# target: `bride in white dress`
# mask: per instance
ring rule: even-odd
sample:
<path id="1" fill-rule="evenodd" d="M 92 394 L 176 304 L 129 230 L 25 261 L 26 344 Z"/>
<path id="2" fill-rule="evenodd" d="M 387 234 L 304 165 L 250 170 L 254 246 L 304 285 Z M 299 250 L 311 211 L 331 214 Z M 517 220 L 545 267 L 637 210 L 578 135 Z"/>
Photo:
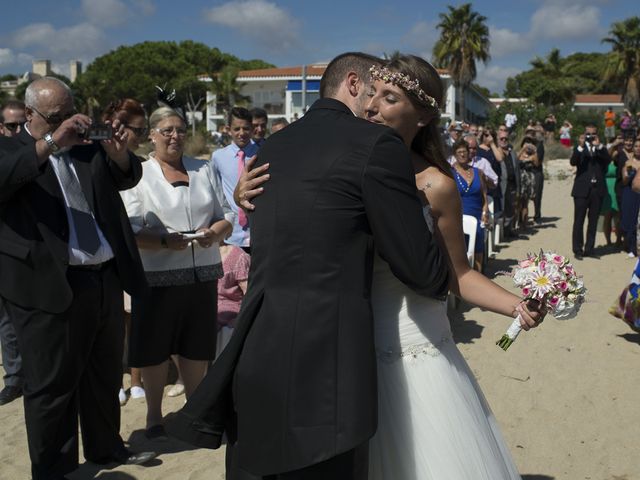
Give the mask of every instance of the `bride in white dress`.
<path id="1" fill-rule="evenodd" d="M 377 258 L 374 269 L 372 295 L 378 364 L 379 429 L 370 444 L 369 480 L 496 480 L 520 478 L 491 411 L 470 369 L 454 343 L 444 301 L 423 297 L 414 293 L 394 276 L 385 262 Z M 525 330 L 535 326 L 543 317 L 514 296 L 468 266 L 461 222 L 461 200 L 445 159 L 437 126 L 439 120 L 438 107 L 442 97 L 442 86 L 436 70 L 421 58 L 405 55 L 395 55 L 382 67 L 372 67 L 373 85 L 367 110 L 368 120 L 394 127 L 412 150 L 417 185 L 425 205 L 425 218 L 447 252 L 452 273 L 452 290 L 468 302 L 511 317 L 521 313 Z"/>

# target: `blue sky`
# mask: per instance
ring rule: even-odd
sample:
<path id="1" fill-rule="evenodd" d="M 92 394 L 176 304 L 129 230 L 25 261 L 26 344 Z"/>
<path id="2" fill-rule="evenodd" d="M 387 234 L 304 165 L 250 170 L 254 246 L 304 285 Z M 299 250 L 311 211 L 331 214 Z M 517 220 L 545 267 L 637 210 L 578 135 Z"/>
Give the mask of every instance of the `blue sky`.
<path id="1" fill-rule="evenodd" d="M 121 45 L 129 45 L 148 40 L 198 41 L 245 59 L 260 58 L 282 67 L 328 60 L 346 50 L 360 50 L 379 55 L 397 50 L 430 58 L 432 46 L 438 37 L 438 14 L 447 11 L 447 5 L 461 5 L 460 1 L 409 0 L 402 1 L 288 0 L 104 0 L 30 0 L 29 2 L 3 1 L 1 6 L 3 31 L 0 35 L 0 73 L 23 73 L 30 69 L 32 59 L 51 58 L 55 71 L 68 76 L 70 60 L 79 59 L 86 65 L 93 59 Z M 608 51 L 608 46 L 601 43 L 611 24 L 639 13 L 632 0 L 486 0 L 473 2 L 473 9 L 486 17 L 491 36 L 491 61 L 485 66 L 480 65 L 477 82 L 493 91 L 501 92 L 506 78 L 528 68 L 528 62 L 537 55 L 544 56 L 554 47 L 559 47 L 563 56 L 579 51 Z"/>

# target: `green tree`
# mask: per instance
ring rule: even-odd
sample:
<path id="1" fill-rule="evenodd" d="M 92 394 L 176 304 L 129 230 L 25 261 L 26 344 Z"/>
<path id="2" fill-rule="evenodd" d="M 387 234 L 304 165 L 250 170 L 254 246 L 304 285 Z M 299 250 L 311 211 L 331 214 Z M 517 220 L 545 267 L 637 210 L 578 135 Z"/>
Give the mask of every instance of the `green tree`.
<path id="1" fill-rule="evenodd" d="M 440 13 L 440 23 L 436 26 L 441 32 L 440 37 L 434 46 L 433 51 L 434 60 L 437 66 L 449 70 L 454 84 L 459 93 L 460 114 L 464 120 L 465 115 L 464 91 L 477 76 L 476 61 L 481 61 L 486 64 L 490 58 L 489 51 L 490 44 L 489 35 L 489 30 L 486 24 L 486 18 L 471 10 L 471 3 L 466 3 L 459 7 L 448 6 L 449 14 Z"/>
<path id="2" fill-rule="evenodd" d="M 634 16 L 622 21 L 613 23 L 609 32 L 609 36 L 604 38 L 601 42 L 610 44 L 612 48 L 609 64 L 604 76 L 609 79 L 621 76 L 623 85 L 621 91 L 623 95 L 623 100 L 628 107 L 635 111 L 640 105 L 640 17 Z"/>
<path id="3" fill-rule="evenodd" d="M 94 60 L 77 80 L 74 85 L 80 97 L 85 100 L 85 109 L 89 110 L 91 106 L 95 109 L 104 107 L 115 98 L 130 97 L 137 98 L 149 111 L 156 107 L 156 85 L 176 92 L 176 104 L 187 105 L 190 95 L 196 99 L 206 95 L 207 85 L 197 79 L 202 74 L 212 75 L 229 65 L 237 65 L 239 69 L 244 67 L 244 62 L 236 57 L 198 42 L 184 41 L 179 43 L 166 41 L 154 42 L 149 41 L 129 46 L 123 46 Z M 252 60 L 247 63 L 256 63 L 261 65 L 270 65 L 258 60 Z"/>

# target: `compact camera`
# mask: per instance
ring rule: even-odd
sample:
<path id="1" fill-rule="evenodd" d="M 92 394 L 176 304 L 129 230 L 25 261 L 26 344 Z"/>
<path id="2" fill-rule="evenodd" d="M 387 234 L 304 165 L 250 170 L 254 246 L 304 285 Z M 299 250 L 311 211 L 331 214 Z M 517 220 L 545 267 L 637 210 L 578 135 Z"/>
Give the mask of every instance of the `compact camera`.
<path id="1" fill-rule="evenodd" d="M 594 141 L 597 137 L 597 135 L 591 134 L 587 134 L 589 135 L 585 135 L 585 141 L 588 143 L 593 143 Z"/>
<path id="2" fill-rule="evenodd" d="M 97 123 L 92 125 L 87 129 L 79 132 L 79 137 L 89 140 L 96 140 L 94 141 L 108 140 L 113 137 L 113 133 L 111 124 L 103 124 Z"/>

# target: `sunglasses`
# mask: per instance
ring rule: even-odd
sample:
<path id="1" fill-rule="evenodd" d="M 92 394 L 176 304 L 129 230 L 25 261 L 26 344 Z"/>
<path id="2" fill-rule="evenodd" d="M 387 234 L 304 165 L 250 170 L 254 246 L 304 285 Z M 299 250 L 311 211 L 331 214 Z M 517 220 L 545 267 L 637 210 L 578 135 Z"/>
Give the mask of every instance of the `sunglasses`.
<path id="1" fill-rule="evenodd" d="M 28 106 L 28 108 L 34 111 L 43 118 L 48 125 L 59 125 L 77 113 L 75 110 L 68 112 L 64 114 L 44 114 L 32 106 Z"/>
<path id="2" fill-rule="evenodd" d="M 137 137 L 141 137 L 146 135 L 149 131 L 147 127 L 135 127 L 128 125 L 125 124 L 124 127 L 132 131 Z M 167 135 L 165 136 L 171 136 L 169 135 L 171 134 Z"/>
<path id="3" fill-rule="evenodd" d="M 5 128 L 7 128 L 9 131 L 14 132 L 23 126 L 25 122 L 9 122 L 3 124 Z"/>

